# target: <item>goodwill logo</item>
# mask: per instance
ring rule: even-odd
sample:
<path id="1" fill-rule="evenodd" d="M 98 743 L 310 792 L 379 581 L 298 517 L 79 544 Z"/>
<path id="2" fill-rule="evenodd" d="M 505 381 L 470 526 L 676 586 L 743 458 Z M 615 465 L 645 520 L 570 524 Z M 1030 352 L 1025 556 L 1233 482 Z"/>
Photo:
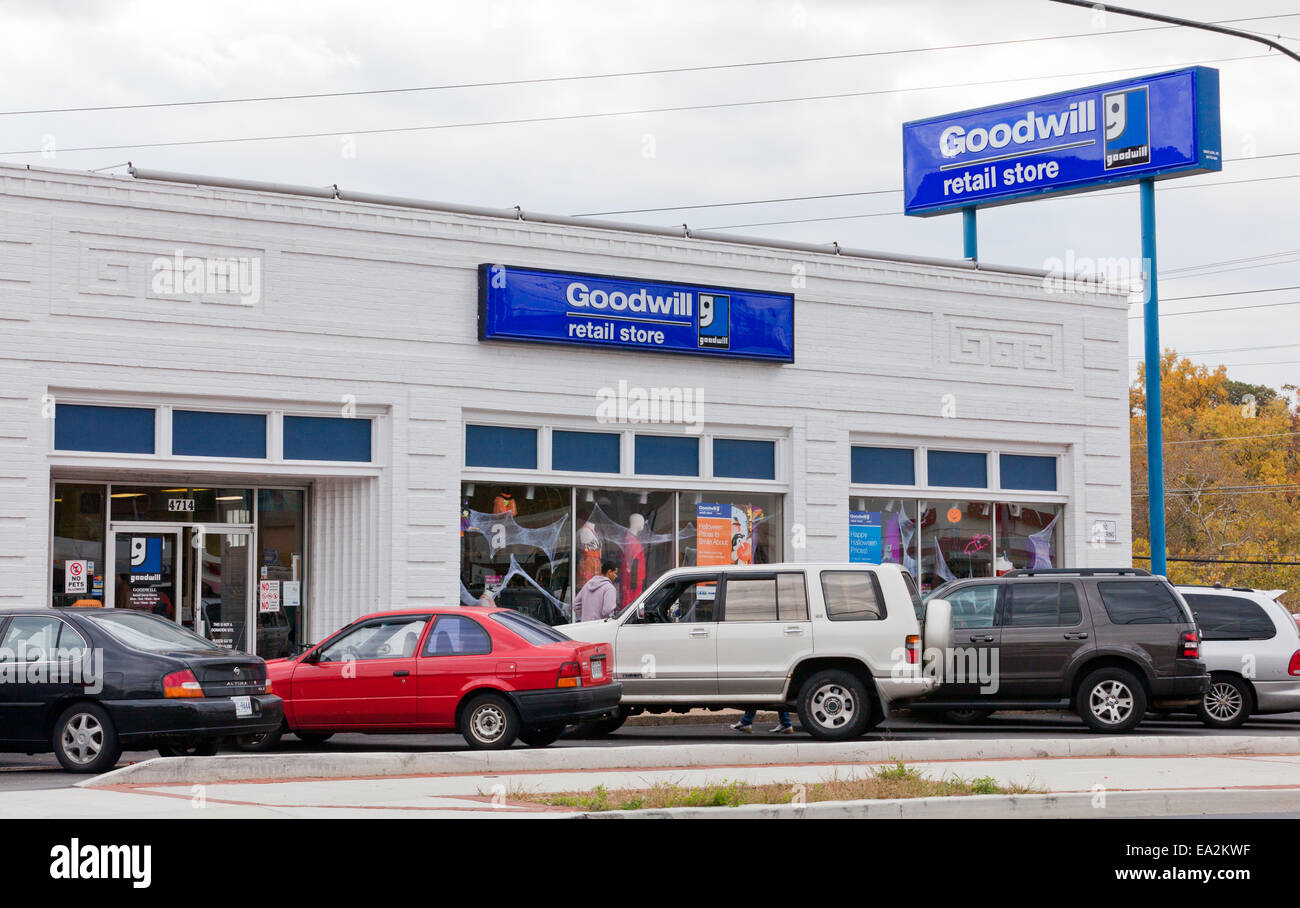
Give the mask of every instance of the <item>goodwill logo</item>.
<path id="1" fill-rule="evenodd" d="M 1102 99 L 1105 116 L 1104 168 L 1108 170 L 1148 163 L 1151 157 L 1149 119 L 1148 86 L 1141 87 L 1105 94 Z"/>

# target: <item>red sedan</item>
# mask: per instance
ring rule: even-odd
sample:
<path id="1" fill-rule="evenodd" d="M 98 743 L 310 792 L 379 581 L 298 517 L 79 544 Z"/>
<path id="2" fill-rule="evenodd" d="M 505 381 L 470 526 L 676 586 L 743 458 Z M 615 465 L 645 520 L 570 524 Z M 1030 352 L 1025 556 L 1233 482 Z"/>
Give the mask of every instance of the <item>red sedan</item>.
<path id="1" fill-rule="evenodd" d="M 622 685 L 611 681 L 612 651 L 608 644 L 580 643 L 531 618 L 506 608 L 453 607 L 382 612 L 361 618 L 297 657 L 267 661 L 268 679 L 284 703 L 285 725 L 276 733 L 240 742 L 245 749 L 270 749 L 287 730 L 310 743 L 320 742 L 337 732 L 388 733 L 460 732 L 473 749 L 508 748 L 517 738 L 530 746 L 546 746 L 557 739 L 567 724 L 618 712 Z"/>

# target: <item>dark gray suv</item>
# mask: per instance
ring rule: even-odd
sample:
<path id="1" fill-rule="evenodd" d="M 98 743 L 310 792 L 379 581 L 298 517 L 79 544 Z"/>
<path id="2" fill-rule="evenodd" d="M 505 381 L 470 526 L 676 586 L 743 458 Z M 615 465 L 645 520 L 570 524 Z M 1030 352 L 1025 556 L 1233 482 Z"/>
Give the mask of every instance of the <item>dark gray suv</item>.
<path id="1" fill-rule="evenodd" d="M 951 581 L 933 592 L 926 600 L 943 599 L 953 608 L 951 645 L 943 655 L 941 685 L 928 697 L 908 704 L 916 711 L 942 711 L 951 722 L 978 722 L 997 710 L 1074 710 L 1094 732 L 1127 732 L 1141 722 L 1148 709 L 1160 710 L 1197 705 L 1210 679 L 1200 658 L 1199 633 L 1192 613 L 1178 592 L 1164 579 L 1137 568 L 1116 569 L 1016 570 L 1001 577 Z M 926 653 L 927 660 L 938 659 L 939 653 Z"/>

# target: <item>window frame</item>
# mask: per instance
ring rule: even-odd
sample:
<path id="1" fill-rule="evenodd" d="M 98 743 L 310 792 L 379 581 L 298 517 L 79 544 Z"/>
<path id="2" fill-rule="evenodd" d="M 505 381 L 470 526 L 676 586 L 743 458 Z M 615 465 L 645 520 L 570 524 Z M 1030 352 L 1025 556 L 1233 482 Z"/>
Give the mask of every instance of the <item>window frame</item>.
<path id="1" fill-rule="evenodd" d="M 877 572 L 870 570 L 859 570 L 834 568 L 819 571 L 819 578 L 827 620 L 832 621 L 880 621 L 887 620 L 888 614 L 887 606 Z M 835 574 L 864 575 L 869 577 L 876 600 L 877 614 L 873 617 L 858 618 L 854 617 L 837 617 L 832 615 L 831 598 L 828 594 L 826 583 L 827 576 Z"/>

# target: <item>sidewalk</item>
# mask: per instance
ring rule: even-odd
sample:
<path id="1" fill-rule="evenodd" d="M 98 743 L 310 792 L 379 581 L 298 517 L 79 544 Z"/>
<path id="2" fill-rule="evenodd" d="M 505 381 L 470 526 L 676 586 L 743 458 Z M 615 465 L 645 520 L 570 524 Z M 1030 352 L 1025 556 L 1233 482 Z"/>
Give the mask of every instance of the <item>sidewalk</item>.
<path id="1" fill-rule="evenodd" d="M 153 760 L 93 780 L 84 788 L 0 793 L 0 817 L 456 817 L 573 817 L 580 812 L 518 801 L 519 792 L 587 791 L 598 785 L 613 789 L 657 784 L 809 783 L 864 774 L 893 760 L 836 759 L 831 746 L 816 760 L 817 748 L 775 754 L 769 746 L 756 758 L 709 764 L 691 758 L 698 745 L 624 749 L 659 752 L 639 755 L 644 765 L 600 768 L 556 766 L 552 760 L 530 759 L 564 753 L 568 761 L 610 751 L 517 751 L 511 770 L 467 765 L 482 753 L 441 754 L 444 771 L 374 774 L 375 762 L 413 755 L 355 754 L 357 775 L 326 778 L 250 778 L 206 782 L 182 778 L 185 765 L 212 776 L 222 757 Z M 991 777 L 1004 784 L 1032 785 L 1044 794 L 833 803 L 727 808 L 685 808 L 641 813 L 683 816 L 875 816 L 908 817 L 1081 816 L 1100 817 L 1185 815 L 1300 810 L 1300 750 L 1287 738 L 1289 753 L 1277 753 L 1279 738 L 1199 738 L 1213 754 L 1137 753 L 1156 738 L 1080 739 L 1101 744 L 1096 755 L 1069 754 L 1059 742 L 1016 742 L 1028 746 L 1020 756 L 908 760 L 906 764 L 930 776 Z M 234 761 L 262 760 L 266 770 L 287 765 L 272 757 L 238 757 Z M 761 748 L 743 746 L 728 751 L 738 757 Z M 171 781 L 159 780 L 158 764 L 170 771 Z"/>

